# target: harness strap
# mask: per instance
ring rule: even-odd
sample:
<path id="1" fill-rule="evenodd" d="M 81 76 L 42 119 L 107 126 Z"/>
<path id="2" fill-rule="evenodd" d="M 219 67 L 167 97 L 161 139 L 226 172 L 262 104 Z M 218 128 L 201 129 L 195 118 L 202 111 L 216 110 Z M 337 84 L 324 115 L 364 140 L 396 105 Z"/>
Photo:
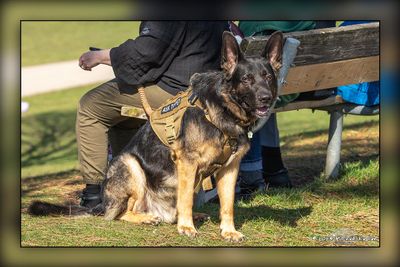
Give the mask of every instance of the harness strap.
<path id="1" fill-rule="evenodd" d="M 190 87 L 186 92 L 182 92 L 163 105 L 163 106 L 150 114 L 150 124 L 156 134 L 163 143 L 168 146 L 171 146 L 174 141 L 179 138 L 181 121 L 188 107 L 197 107 L 203 110 L 205 116 L 208 121 L 214 125 L 215 125 L 212 121 L 210 115 L 205 107 L 198 100 L 198 95 L 193 93 Z M 214 173 L 215 171 L 226 163 L 232 155 L 236 153 L 238 148 L 238 142 L 237 138 L 233 138 L 224 133 L 223 132 L 224 139 L 222 147 L 223 151 L 210 168 L 207 173 L 201 173 L 199 180 L 195 186 L 195 192 L 198 193 L 202 185 L 202 181 Z"/>
<path id="2" fill-rule="evenodd" d="M 215 165 L 221 165 L 216 168 L 220 167 L 226 163 L 230 157 L 232 155 L 236 153 L 238 148 L 238 140 L 235 138 L 230 137 L 224 133 L 223 132 L 224 137 L 223 148 L 223 152 L 219 157 L 217 160 L 217 164 L 216 162 Z M 192 94 L 189 98 L 189 103 L 198 107 L 204 111 L 205 115 L 205 116 L 210 123 L 214 124 L 211 119 L 209 114 L 206 108 L 203 107 L 199 101 L 197 101 L 198 97 L 196 94 Z M 205 175 L 205 177 L 209 176 L 210 175 Z"/>
<path id="3" fill-rule="evenodd" d="M 171 145 L 177 138 L 175 130 L 175 124 L 174 126 L 175 116 L 173 115 L 169 117 L 168 117 L 164 120 L 166 120 L 165 132 L 166 130 L 166 138 L 169 145 Z"/>

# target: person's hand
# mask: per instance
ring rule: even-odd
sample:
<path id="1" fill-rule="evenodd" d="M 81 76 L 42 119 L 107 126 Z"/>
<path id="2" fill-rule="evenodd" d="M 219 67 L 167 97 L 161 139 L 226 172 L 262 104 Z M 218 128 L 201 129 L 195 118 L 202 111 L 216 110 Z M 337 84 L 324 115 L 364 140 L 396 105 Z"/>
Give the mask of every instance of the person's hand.
<path id="1" fill-rule="evenodd" d="M 83 53 L 79 59 L 79 66 L 84 70 L 91 71 L 92 68 L 95 67 L 100 64 L 105 64 L 110 65 L 110 54 L 109 56 L 110 48 L 106 50 L 94 51 L 90 51 Z"/>

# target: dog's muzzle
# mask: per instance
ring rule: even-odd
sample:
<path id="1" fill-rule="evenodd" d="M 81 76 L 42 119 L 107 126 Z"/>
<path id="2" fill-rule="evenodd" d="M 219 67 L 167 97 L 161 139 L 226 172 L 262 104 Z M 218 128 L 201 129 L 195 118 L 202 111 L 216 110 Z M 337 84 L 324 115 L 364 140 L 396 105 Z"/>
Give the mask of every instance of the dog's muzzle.
<path id="1" fill-rule="evenodd" d="M 270 107 L 268 106 L 264 106 L 260 107 L 256 108 L 256 109 L 255 113 L 258 118 L 262 118 L 268 115 L 270 110 Z"/>
<path id="2" fill-rule="evenodd" d="M 273 97 L 270 91 L 264 89 L 264 90 L 258 92 L 257 95 L 257 106 L 255 112 L 255 113 L 258 118 L 262 118 L 268 115 L 270 110 L 270 108 L 273 102 Z"/>

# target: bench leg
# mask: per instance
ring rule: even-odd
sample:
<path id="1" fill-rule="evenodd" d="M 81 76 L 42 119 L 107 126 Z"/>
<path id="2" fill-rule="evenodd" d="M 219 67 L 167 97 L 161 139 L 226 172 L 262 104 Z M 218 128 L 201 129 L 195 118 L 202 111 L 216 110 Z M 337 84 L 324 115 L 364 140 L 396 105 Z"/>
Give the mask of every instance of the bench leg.
<path id="1" fill-rule="evenodd" d="M 342 139 L 343 117 L 343 113 L 340 111 L 333 110 L 335 111 L 331 111 L 330 116 L 329 135 L 327 151 L 326 160 L 325 171 L 325 175 L 328 179 L 337 178 L 339 174 L 340 165 L 340 161 L 341 143 Z"/>

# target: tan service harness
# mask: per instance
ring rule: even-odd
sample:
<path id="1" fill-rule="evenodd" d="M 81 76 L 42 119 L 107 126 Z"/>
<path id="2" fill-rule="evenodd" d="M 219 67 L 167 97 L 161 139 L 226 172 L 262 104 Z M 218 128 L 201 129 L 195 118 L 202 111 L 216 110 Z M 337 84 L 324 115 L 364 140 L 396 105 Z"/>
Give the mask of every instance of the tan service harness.
<path id="1" fill-rule="evenodd" d="M 183 92 L 181 92 L 175 96 L 169 99 L 156 110 L 151 110 L 151 108 L 148 104 L 146 97 L 145 97 L 143 88 L 140 88 L 139 91 L 144 109 L 149 118 L 150 125 L 162 143 L 169 147 L 180 137 L 182 121 L 184 115 L 188 108 L 192 108 L 197 107 L 204 111 L 205 116 L 209 122 L 213 124 L 209 114 L 206 108 L 202 106 L 196 94 L 194 94 L 191 88 Z M 195 188 L 196 194 L 200 189 L 202 180 L 212 174 L 226 163 L 231 156 L 237 152 L 238 146 L 238 142 L 237 138 L 228 136 L 228 135 L 224 133 L 224 141 L 222 145 L 223 152 L 207 172 L 200 175 L 199 181 Z"/>

